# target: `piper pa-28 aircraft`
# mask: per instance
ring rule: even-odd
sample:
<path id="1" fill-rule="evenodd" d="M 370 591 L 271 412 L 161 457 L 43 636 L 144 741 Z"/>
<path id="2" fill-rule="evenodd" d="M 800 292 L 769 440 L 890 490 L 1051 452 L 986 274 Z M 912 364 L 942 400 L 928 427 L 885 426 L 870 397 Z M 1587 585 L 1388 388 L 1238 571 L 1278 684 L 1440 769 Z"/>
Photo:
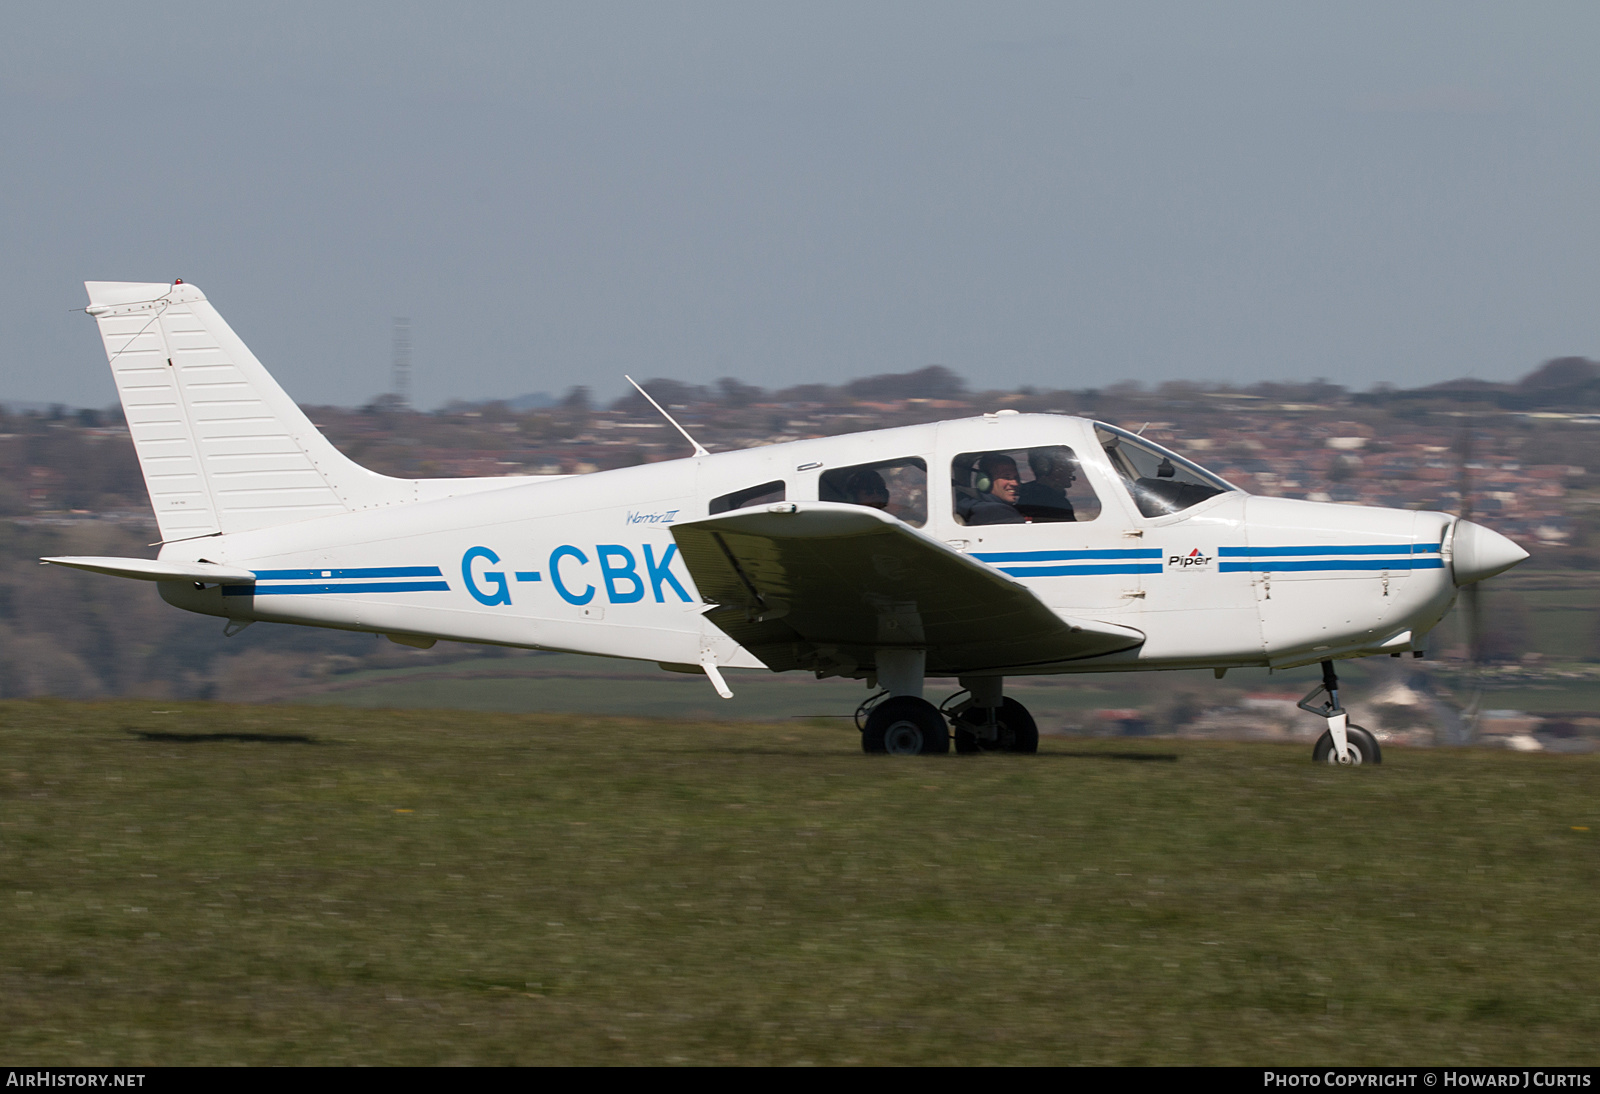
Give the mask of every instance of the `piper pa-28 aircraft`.
<path id="1" fill-rule="evenodd" d="M 882 697 L 857 715 L 867 753 L 1035 752 L 1038 730 L 1026 709 L 1002 691 L 1006 676 L 1322 664 L 1324 680 L 1300 705 L 1328 721 L 1313 758 L 1343 764 L 1380 762 L 1377 740 L 1346 720 L 1333 667 L 1340 658 L 1424 652 L 1426 637 L 1464 586 L 1506 570 L 1528 555 L 1499 533 L 1451 515 L 1252 496 L 1171 451 L 1109 424 L 1072 417 L 1005 412 L 711 455 L 698 444 L 690 458 L 582 475 L 407 480 L 383 476 L 354 464 L 322 436 L 194 285 L 93 282 L 86 284 L 161 532 L 159 558 L 58 557 L 43 561 L 157 584 L 161 597 L 181 609 L 225 618 L 227 634 L 258 620 L 372 632 L 424 649 L 441 639 L 653 661 L 670 670 L 701 673 L 727 698 L 724 669 L 798 670 L 863 680 Z M 940 708 L 923 697 L 928 678 L 955 679 L 962 690 Z"/>

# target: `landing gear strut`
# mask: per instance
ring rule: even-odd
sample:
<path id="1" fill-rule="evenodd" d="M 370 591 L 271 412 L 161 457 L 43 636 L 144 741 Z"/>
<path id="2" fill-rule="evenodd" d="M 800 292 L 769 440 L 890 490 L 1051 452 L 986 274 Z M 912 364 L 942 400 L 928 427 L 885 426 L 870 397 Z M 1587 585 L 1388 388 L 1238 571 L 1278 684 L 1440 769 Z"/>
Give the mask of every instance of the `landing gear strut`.
<path id="1" fill-rule="evenodd" d="M 876 651 L 877 676 L 885 690 L 862 704 L 857 710 L 856 723 L 862 734 L 862 749 L 868 753 L 887 753 L 895 755 L 922 755 L 948 753 L 950 745 L 949 729 L 939 709 L 922 697 L 926 659 L 925 650 L 887 648 Z"/>
<path id="2" fill-rule="evenodd" d="M 1300 709 L 1326 719 L 1329 728 L 1316 740 L 1313 751 L 1313 762 L 1348 765 L 1373 764 L 1381 763 L 1381 751 L 1375 738 L 1366 729 L 1348 722 L 1348 715 L 1339 702 L 1337 677 L 1331 659 L 1321 662 L 1324 679 L 1297 704 Z M 1316 699 L 1326 695 L 1321 704 L 1313 705 Z"/>

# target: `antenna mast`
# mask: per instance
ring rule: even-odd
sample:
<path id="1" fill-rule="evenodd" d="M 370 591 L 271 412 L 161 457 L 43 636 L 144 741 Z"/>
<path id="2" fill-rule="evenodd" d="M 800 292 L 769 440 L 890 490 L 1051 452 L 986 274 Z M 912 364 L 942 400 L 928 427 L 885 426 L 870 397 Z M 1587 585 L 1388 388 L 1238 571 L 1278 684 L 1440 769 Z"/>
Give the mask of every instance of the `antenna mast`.
<path id="1" fill-rule="evenodd" d="M 701 445 L 658 403 L 630 376 L 625 375 L 625 379 L 659 412 L 689 441 L 693 448 L 693 455 L 697 457 L 710 455 L 710 452 Z"/>
<path id="2" fill-rule="evenodd" d="M 393 372 L 392 387 L 398 409 L 411 409 L 411 388 L 412 344 L 409 317 L 394 317 L 393 322 Z"/>

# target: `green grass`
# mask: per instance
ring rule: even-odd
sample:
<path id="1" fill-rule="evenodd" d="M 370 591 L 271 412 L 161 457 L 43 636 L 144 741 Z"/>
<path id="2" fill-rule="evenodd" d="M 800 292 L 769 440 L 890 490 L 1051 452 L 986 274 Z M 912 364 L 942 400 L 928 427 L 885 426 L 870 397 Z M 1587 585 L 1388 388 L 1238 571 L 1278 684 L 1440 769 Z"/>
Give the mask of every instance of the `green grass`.
<path id="1" fill-rule="evenodd" d="M 1599 1061 L 1600 757 L 1391 748 L 1381 768 L 1315 768 L 1301 745 L 1047 739 L 1039 757 L 865 758 L 843 724 L 748 725 L 446 712 L 144 703 L 0 703 L 0 1053 L 17 1064 L 352 1063 L 1320 1063 L 1589 1064 Z"/>

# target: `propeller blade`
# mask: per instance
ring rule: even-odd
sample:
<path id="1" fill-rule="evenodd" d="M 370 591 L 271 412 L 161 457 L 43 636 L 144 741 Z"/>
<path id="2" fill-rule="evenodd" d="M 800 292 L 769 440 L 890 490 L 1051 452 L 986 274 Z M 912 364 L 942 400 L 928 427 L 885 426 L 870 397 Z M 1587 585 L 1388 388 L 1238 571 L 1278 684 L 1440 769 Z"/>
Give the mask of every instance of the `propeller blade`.
<path id="1" fill-rule="evenodd" d="M 1453 580 L 1463 591 L 1461 602 L 1462 625 L 1468 657 L 1468 685 L 1471 689 L 1471 699 L 1462 710 L 1457 743 L 1464 745 L 1476 740 L 1482 695 L 1480 666 L 1482 637 L 1478 571 L 1482 569 L 1474 549 L 1480 537 L 1476 533 L 1489 531 L 1472 522 L 1473 498 L 1470 463 L 1472 458 L 1473 438 L 1470 426 L 1464 425 L 1457 445 L 1458 465 L 1458 520 L 1454 529 L 1453 546 L 1463 553 L 1462 565 L 1453 565 Z"/>
<path id="2" fill-rule="evenodd" d="M 1471 689 L 1471 699 L 1462 713 L 1462 744 L 1470 744 L 1476 740 L 1481 711 L 1483 693 L 1481 669 L 1483 662 L 1482 644 L 1483 634 L 1481 604 L 1481 586 L 1475 582 L 1465 586 L 1462 591 L 1462 612 L 1468 652 L 1468 677 Z"/>

